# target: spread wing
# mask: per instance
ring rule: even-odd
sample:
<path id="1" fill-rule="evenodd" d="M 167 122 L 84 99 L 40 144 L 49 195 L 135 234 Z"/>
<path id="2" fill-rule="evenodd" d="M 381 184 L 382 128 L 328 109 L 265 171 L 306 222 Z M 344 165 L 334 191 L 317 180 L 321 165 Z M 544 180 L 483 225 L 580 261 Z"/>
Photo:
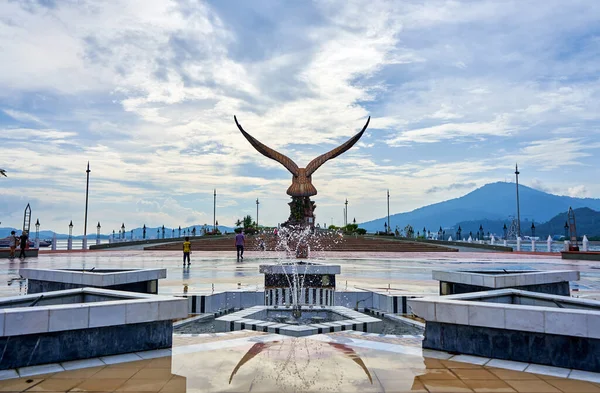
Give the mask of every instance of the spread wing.
<path id="1" fill-rule="evenodd" d="M 298 168 L 297 164 L 293 162 L 290 158 L 274 150 L 263 144 L 246 132 L 238 122 L 236 116 L 233 117 L 238 128 L 244 136 L 257 151 L 263 155 L 280 163 L 290 171 L 294 176 L 298 176 Z"/>
<path id="2" fill-rule="evenodd" d="M 0 170 L 0 175 L 4 175 L 2 176 L 7 177 L 5 170 L 1 169 Z"/>
<path id="3" fill-rule="evenodd" d="M 351 148 L 362 136 L 364 132 L 367 128 L 369 124 L 370 120 L 370 115 L 368 120 L 360 132 L 354 136 L 346 142 L 338 147 L 326 153 L 321 155 L 314 159 L 307 165 L 306 170 L 306 176 L 310 176 L 322 165 L 327 161 L 336 157 L 342 154 Z"/>

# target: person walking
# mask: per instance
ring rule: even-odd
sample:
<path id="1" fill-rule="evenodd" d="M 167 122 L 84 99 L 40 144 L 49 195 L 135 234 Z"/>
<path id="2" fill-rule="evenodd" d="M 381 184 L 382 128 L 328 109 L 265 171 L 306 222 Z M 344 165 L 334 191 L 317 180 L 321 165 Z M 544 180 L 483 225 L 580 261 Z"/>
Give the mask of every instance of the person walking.
<path id="1" fill-rule="evenodd" d="M 185 241 L 183 243 L 183 263 L 184 267 L 187 259 L 187 265 L 190 266 L 191 262 L 190 263 L 191 243 L 189 240 L 189 237 L 185 237 Z"/>
<path id="2" fill-rule="evenodd" d="M 25 251 L 28 245 L 28 235 L 26 231 L 23 231 L 20 237 L 20 251 L 19 258 L 21 259 L 25 259 L 26 257 Z"/>
<path id="3" fill-rule="evenodd" d="M 243 231 L 242 231 L 236 235 L 235 240 L 235 244 L 237 252 L 237 258 L 238 262 L 241 258 L 243 261 L 243 255 L 245 243 L 245 237 L 243 233 Z"/>
<path id="4" fill-rule="evenodd" d="M 18 244 L 19 240 L 16 236 L 16 232 L 12 230 L 9 239 L 9 245 L 10 249 L 9 258 L 14 260 L 15 256 L 15 251 Z"/>

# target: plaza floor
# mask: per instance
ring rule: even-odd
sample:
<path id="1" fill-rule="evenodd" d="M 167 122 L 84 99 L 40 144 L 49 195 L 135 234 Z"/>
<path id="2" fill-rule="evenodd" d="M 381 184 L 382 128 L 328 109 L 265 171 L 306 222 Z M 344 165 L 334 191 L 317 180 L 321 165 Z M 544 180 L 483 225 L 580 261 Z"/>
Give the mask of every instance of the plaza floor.
<path id="1" fill-rule="evenodd" d="M 342 332 L 299 338 L 249 331 L 197 335 L 175 334 L 172 350 L 130 354 L 0 372 L 0 392 L 325 392 L 596 392 L 600 392 L 600 375 L 572 370 L 422 350 L 420 336 L 390 336 L 353 332 Z M 338 289 L 360 288 L 401 293 L 437 293 L 438 283 L 430 278 L 434 269 L 477 268 L 560 270 L 577 270 L 581 272 L 581 281 L 572 284 L 573 296 L 600 298 L 600 270 L 594 262 L 562 260 L 555 256 L 496 253 L 446 253 L 424 254 L 361 253 L 323 253 L 321 262 L 340 264 L 342 271 L 337 280 Z M 167 278 L 159 281 L 159 292 L 165 294 L 181 293 L 185 284 L 191 294 L 240 288 L 248 290 L 261 290 L 263 277 L 258 271 L 259 264 L 276 262 L 278 254 L 248 252 L 243 262 L 237 262 L 231 253 L 193 254 L 191 268 L 182 268 L 180 252 L 120 251 L 53 253 L 22 261 L 0 260 L 0 296 L 17 295 L 25 291 L 24 282 L 10 280 L 18 277 L 19 267 L 58 268 L 167 268 Z"/>
<path id="2" fill-rule="evenodd" d="M 341 274 L 337 276 L 337 289 L 344 290 L 354 288 L 402 293 L 426 293 L 433 294 L 438 291 L 438 283 L 431 278 L 431 271 L 437 269 L 451 269 L 502 268 L 507 269 L 576 270 L 581 272 L 581 280 L 571 284 L 574 295 L 600 299 L 600 264 L 592 261 L 575 261 L 563 260 L 558 256 L 505 253 L 346 253 L 339 252 L 330 253 L 319 253 L 316 262 L 341 264 Z M 126 251 L 74 252 L 42 254 L 38 257 L 24 260 L 0 260 L 0 280 L 6 283 L 11 279 L 18 278 L 18 271 L 21 267 L 54 268 L 167 268 L 167 278 L 159 281 L 159 292 L 163 294 L 178 294 L 183 292 L 184 285 L 188 285 L 188 293 L 207 293 L 231 289 L 262 290 L 264 276 L 259 273 L 259 264 L 276 263 L 280 254 L 273 252 L 247 252 L 243 261 L 236 261 L 234 252 L 193 253 L 191 268 L 182 268 L 182 257 L 180 252 L 131 250 Z M 0 285 L 0 296 L 12 296 L 24 291 L 24 283 L 16 281 L 9 285 Z"/>
<path id="3" fill-rule="evenodd" d="M 246 331 L 192 336 L 175 336 L 173 349 L 134 354 L 20 369 L 21 378 L 0 380 L 0 392 L 157 392 L 168 393 L 191 392 L 530 392 L 600 392 L 600 377 L 569 370 L 466 356 L 454 356 L 441 352 L 423 351 L 415 338 L 383 337 L 355 332 L 348 332 L 299 338 Z M 388 343 L 387 339 L 394 340 L 394 344 Z"/>

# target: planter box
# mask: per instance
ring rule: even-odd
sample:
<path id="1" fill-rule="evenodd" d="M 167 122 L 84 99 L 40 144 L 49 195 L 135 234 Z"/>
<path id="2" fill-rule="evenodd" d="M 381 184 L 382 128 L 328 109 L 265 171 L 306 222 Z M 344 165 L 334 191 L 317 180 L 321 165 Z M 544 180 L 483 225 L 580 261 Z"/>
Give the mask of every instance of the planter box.
<path id="1" fill-rule="evenodd" d="M 70 269 L 45 269 L 23 268 L 18 271 L 21 276 L 28 279 L 27 293 L 30 294 L 88 287 L 100 288 L 132 292 L 154 294 L 158 294 L 158 279 L 166 278 L 166 269 L 96 269 L 92 270 Z"/>
<path id="2" fill-rule="evenodd" d="M 0 370 L 133 352 L 167 348 L 172 346 L 172 320 L 188 317 L 186 299 L 91 288 L 83 288 L 39 294 L 4 298 L 0 300 L 0 348 L 3 348 L 3 355 L 0 359 Z"/>
<path id="3" fill-rule="evenodd" d="M 409 300 L 409 304 L 414 314 L 426 320 L 425 338 L 423 342 L 423 348 L 501 359 L 541 364 L 596 372 L 600 372 L 600 302 L 555 295 L 543 294 L 512 289 L 504 289 L 491 291 L 439 297 L 429 297 Z"/>
<path id="4" fill-rule="evenodd" d="M 577 281 L 581 278 L 579 271 L 554 271 L 516 270 L 508 271 L 504 269 L 502 270 L 468 270 L 432 271 L 432 279 L 440 281 L 440 295 L 448 295 L 477 292 L 498 289 L 513 288 L 526 291 L 545 293 L 566 296 L 570 296 L 570 290 L 569 281 Z"/>

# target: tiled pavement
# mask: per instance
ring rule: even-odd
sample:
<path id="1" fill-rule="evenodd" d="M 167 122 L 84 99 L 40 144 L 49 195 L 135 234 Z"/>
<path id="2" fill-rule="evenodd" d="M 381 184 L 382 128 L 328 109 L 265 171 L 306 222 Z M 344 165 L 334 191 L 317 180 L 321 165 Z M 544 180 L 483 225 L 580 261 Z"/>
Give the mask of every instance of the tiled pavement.
<path id="1" fill-rule="evenodd" d="M 387 392 L 600 392 L 600 375 L 515 362 L 501 361 L 461 355 L 455 356 L 442 352 L 424 351 L 410 343 L 398 344 L 398 337 L 349 332 L 298 338 L 243 331 L 223 334 L 176 336 L 173 350 L 132 354 L 42 367 L 37 370 L 21 370 L 23 377 L 0 381 L 0 392 L 157 392 L 171 393 L 184 392 L 290 392 L 294 391 Z M 378 336 L 378 342 L 369 341 Z"/>

